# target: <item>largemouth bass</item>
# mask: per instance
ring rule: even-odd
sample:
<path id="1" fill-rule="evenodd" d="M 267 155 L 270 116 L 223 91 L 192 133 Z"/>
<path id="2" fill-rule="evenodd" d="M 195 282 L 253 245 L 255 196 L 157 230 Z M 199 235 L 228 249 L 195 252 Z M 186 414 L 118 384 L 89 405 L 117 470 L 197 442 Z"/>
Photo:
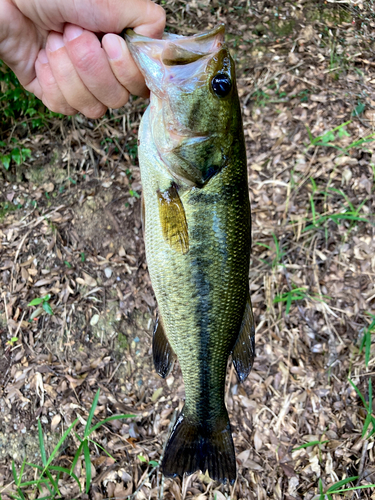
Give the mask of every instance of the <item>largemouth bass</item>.
<path id="1" fill-rule="evenodd" d="M 182 371 L 186 392 L 185 404 L 172 430 L 161 465 L 163 474 L 168 477 L 182 476 L 200 470 L 207 471 L 212 479 L 233 483 L 236 476 L 236 461 L 229 420 L 224 400 L 227 362 L 230 353 L 240 382 L 246 378 L 252 366 L 254 355 L 254 324 L 249 291 L 249 267 L 251 236 L 250 205 L 248 192 L 246 155 L 240 107 L 236 86 L 234 63 L 224 42 L 224 26 L 220 26 L 207 33 L 185 37 L 165 33 L 162 40 L 149 39 L 127 29 L 126 38 L 132 55 L 143 74 L 151 93 L 150 104 L 143 116 L 139 132 L 139 157 L 143 190 L 143 219 L 147 261 L 152 284 L 158 304 L 159 316 L 153 339 L 153 359 L 157 371 L 163 378 L 169 374 L 177 355 Z"/>

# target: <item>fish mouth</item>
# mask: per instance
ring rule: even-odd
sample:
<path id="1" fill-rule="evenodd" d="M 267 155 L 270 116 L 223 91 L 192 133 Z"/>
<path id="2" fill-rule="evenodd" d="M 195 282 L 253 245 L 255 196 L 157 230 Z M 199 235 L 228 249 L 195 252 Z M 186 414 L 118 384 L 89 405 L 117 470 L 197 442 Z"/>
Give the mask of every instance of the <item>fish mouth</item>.
<path id="1" fill-rule="evenodd" d="M 144 36 L 137 33 L 131 29 L 124 30 L 122 34 L 130 45 L 135 44 L 151 44 L 157 47 L 162 47 L 166 50 L 164 63 L 168 62 L 172 65 L 186 64 L 198 59 L 203 56 L 213 52 L 220 48 L 220 44 L 224 41 L 225 29 L 225 25 L 221 24 L 208 31 L 188 36 L 178 35 L 164 32 L 161 39 L 155 39 Z M 169 54 L 168 52 L 172 43 L 172 48 L 177 47 L 181 48 L 181 52 L 173 53 L 173 49 Z M 181 55 L 186 55 L 190 52 L 190 56 L 185 59 Z"/>
<path id="2" fill-rule="evenodd" d="M 220 50 L 224 42 L 225 26 L 221 24 L 206 32 L 188 36 L 182 36 L 164 32 L 162 39 L 153 39 L 139 34 L 130 29 L 125 30 L 125 38 L 130 51 L 144 77 L 151 92 L 162 98 L 165 85 L 183 85 L 188 90 L 194 85 L 203 84 L 202 75 L 206 66 L 213 55 Z"/>

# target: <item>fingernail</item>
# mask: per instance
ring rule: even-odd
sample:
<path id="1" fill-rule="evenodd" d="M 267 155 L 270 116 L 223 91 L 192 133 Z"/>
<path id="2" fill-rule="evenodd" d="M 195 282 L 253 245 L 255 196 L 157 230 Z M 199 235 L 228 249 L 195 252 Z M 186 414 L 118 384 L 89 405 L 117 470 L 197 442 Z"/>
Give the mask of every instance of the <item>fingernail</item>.
<path id="1" fill-rule="evenodd" d="M 78 37 L 83 33 L 83 29 L 81 27 L 74 25 L 70 24 L 66 25 L 66 26 L 64 30 L 64 37 L 67 41 L 71 41 Z"/>
<path id="2" fill-rule="evenodd" d="M 51 52 L 53 52 L 63 47 L 64 47 L 63 36 L 57 33 L 51 33 L 48 38 L 48 47 Z"/>
<path id="3" fill-rule="evenodd" d="M 48 59 L 45 49 L 41 49 L 38 55 L 38 57 L 39 61 L 43 64 L 45 64 L 49 62 Z"/>
<path id="4" fill-rule="evenodd" d="M 112 34 L 108 34 L 103 38 L 102 43 L 103 47 L 108 56 L 112 60 L 117 60 L 121 58 L 123 54 L 125 47 L 125 41 L 117 35 Z"/>

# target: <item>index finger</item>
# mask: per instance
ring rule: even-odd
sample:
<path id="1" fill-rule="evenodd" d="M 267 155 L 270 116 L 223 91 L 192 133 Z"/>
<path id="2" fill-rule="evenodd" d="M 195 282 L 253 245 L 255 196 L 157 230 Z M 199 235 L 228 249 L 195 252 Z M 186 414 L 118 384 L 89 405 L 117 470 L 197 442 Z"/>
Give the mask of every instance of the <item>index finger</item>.
<path id="1" fill-rule="evenodd" d="M 43 29 L 63 33 L 65 24 L 68 23 L 80 26 L 84 29 L 96 33 L 120 33 L 125 28 L 132 28 L 141 34 L 154 38 L 161 38 L 165 25 L 165 11 L 161 6 L 150 0 L 99 0 L 92 1 L 82 0 L 50 0 L 46 2 L 39 0 L 17 0 L 17 8 L 38 26 Z M 36 3 L 40 5 L 36 8 Z"/>

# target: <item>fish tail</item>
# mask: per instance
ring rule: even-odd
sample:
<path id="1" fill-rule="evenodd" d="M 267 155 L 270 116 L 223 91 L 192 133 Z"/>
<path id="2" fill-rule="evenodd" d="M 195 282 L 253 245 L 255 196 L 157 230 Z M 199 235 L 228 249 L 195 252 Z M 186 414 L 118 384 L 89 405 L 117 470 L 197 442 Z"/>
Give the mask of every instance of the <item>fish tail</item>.
<path id="1" fill-rule="evenodd" d="M 211 426 L 193 423 L 184 413 L 184 408 L 180 414 L 175 424 L 165 450 L 164 457 L 162 461 L 161 468 L 165 477 L 182 477 L 184 473 L 191 474 L 200 469 L 204 474 L 207 470 L 211 479 L 225 483 L 228 481 L 233 484 L 236 477 L 236 464 L 234 447 L 232 437 L 228 415 L 226 411 L 220 420 L 217 425 Z"/>

